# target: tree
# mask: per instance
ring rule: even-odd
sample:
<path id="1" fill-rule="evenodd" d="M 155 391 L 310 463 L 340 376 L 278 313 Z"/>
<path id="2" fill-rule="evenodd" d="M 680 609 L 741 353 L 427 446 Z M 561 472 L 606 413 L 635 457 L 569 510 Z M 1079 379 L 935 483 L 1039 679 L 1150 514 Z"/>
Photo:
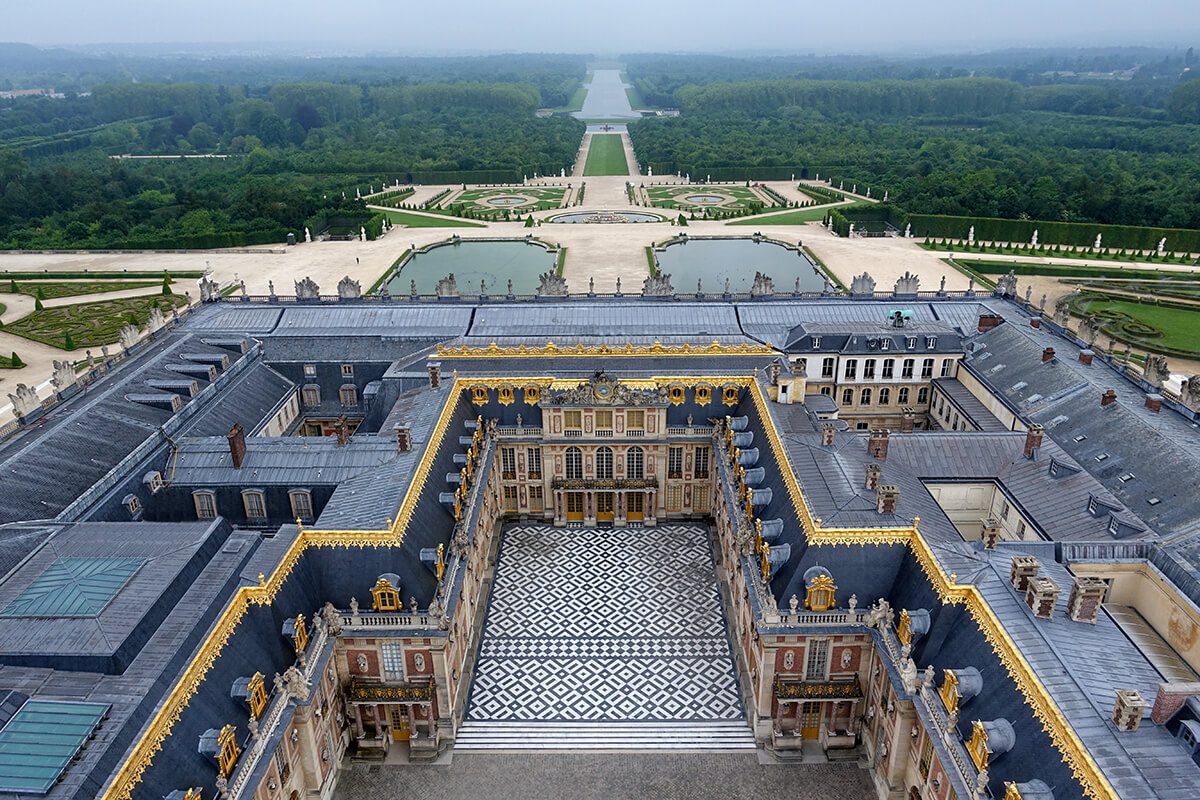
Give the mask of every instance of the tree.
<path id="1" fill-rule="evenodd" d="M 1171 119 L 1177 122 L 1188 124 L 1200 124 L 1200 78 L 1195 78 L 1178 84 L 1167 99 L 1166 108 Z"/>
<path id="2" fill-rule="evenodd" d="M 171 289 L 171 281 L 169 275 L 165 274 L 162 283 L 161 294 L 165 296 L 169 296 L 172 294 Z"/>
<path id="3" fill-rule="evenodd" d="M 37 300 L 46 300 L 45 296 L 44 289 L 41 285 L 36 288 L 36 293 L 35 295 Z"/>
<path id="4" fill-rule="evenodd" d="M 67 332 L 64 337 L 64 350 L 74 350 L 76 347 L 72 336 L 70 332 Z"/>
<path id="5" fill-rule="evenodd" d="M 35 298 L 35 311 L 40 311 L 44 310 L 44 307 L 41 298 Z"/>
<path id="6" fill-rule="evenodd" d="M 10 362 L 13 368 L 18 368 L 24 366 L 23 362 L 17 353 L 13 351 L 10 357 Z"/>

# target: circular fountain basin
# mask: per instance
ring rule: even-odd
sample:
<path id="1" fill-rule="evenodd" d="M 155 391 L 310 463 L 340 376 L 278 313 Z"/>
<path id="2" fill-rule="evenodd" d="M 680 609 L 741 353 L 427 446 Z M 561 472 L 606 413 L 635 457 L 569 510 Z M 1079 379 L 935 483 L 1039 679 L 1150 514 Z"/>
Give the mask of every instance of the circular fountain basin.
<path id="1" fill-rule="evenodd" d="M 600 211 L 598 212 L 572 212 L 551 217 L 548 221 L 552 223 L 583 224 L 639 223 L 646 222 L 661 222 L 665 221 L 662 216 L 650 213 L 631 211 Z"/>
<path id="2" fill-rule="evenodd" d="M 534 201 L 527 197 L 511 195 L 497 196 L 484 198 L 483 202 L 488 205 L 499 207 L 511 207 L 533 203 Z"/>
<path id="3" fill-rule="evenodd" d="M 701 205 L 718 205 L 729 201 L 730 198 L 722 195 L 710 194 L 696 194 L 685 196 L 684 201 L 692 204 Z"/>

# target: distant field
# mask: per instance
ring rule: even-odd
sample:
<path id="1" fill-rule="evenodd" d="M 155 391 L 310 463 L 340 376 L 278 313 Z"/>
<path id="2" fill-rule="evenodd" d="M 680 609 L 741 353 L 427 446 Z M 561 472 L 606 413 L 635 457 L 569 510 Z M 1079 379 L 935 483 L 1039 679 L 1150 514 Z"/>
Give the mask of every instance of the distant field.
<path id="1" fill-rule="evenodd" d="M 593 134 L 584 171 L 584 176 L 604 176 L 629 175 L 621 134 Z"/>
<path id="2" fill-rule="evenodd" d="M 391 223 L 405 227 L 416 228 L 464 227 L 471 228 L 485 227 L 481 224 L 446 216 L 428 216 L 400 211 L 389 210 L 384 212 Z"/>

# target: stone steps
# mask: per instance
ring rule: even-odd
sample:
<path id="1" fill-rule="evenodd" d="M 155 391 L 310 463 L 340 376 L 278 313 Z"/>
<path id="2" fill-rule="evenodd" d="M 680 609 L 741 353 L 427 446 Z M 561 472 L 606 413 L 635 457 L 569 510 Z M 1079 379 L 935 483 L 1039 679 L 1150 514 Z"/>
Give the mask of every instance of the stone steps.
<path id="1" fill-rule="evenodd" d="M 455 748 L 459 750 L 598 750 L 608 751 L 633 750 L 729 751 L 754 749 L 755 744 L 751 731 L 744 720 L 725 721 L 672 722 L 662 721 L 640 722 L 586 722 L 466 721 L 458 732 Z"/>

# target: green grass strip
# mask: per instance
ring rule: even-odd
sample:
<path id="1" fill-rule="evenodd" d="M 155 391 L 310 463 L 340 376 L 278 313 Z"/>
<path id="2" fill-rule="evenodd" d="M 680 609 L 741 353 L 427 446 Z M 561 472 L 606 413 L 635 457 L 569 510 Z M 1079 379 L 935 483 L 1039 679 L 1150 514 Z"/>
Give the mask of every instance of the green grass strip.
<path id="1" fill-rule="evenodd" d="M 621 134 L 593 134 L 584 170 L 584 176 L 622 176 L 630 174 L 625 155 Z"/>
<path id="2" fill-rule="evenodd" d="M 398 211 L 388 210 L 383 212 L 393 224 L 411 228 L 425 228 L 458 227 L 477 228 L 485 226 L 478 223 L 447 216 L 428 216 Z"/>

